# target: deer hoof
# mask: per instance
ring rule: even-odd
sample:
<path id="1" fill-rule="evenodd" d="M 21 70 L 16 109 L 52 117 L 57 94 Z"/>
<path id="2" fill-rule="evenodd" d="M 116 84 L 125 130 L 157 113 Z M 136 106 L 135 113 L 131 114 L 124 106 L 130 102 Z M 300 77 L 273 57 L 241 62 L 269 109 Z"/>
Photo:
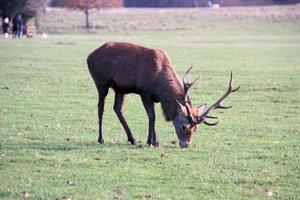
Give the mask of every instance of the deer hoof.
<path id="1" fill-rule="evenodd" d="M 136 145 L 136 140 L 133 138 L 128 140 L 132 145 Z"/>
<path id="2" fill-rule="evenodd" d="M 98 139 L 98 143 L 100 144 L 104 144 L 104 140 L 102 139 Z"/>
<path id="3" fill-rule="evenodd" d="M 154 142 L 152 145 L 155 147 L 159 147 L 160 146 L 159 142 Z"/>
<path id="4" fill-rule="evenodd" d="M 153 147 L 158 148 L 160 146 L 159 142 L 153 142 L 149 144 L 150 143 L 148 143 L 150 147 Z"/>

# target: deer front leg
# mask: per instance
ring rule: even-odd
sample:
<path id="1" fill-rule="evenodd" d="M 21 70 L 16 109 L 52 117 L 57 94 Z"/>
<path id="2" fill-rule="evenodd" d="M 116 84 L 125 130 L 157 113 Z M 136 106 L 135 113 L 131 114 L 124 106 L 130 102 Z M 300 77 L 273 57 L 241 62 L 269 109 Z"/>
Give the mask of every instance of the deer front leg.
<path id="1" fill-rule="evenodd" d="M 143 104 L 148 116 L 149 122 L 149 128 L 147 144 L 152 145 L 156 147 L 159 147 L 159 142 L 157 141 L 155 129 L 155 119 L 156 119 L 154 107 L 154 103 L 151 99 L 151 97 L 146 96 L 142 96 L 142 100 Z"/>
<path id="2" fill-rule="evenodd" d="M 137 144 L 136 143 L 136 141 L 125 119 L 123 115 L 122 107 L 123 105 L 124 99 L 124 95 L 117 92 L 115 92 L 115 99 L 114 106 L 114 110 L 117 115 L 117 116 L 123 127 L 124 128 L 127 135 L 128 141 L 133 145 Z"/>

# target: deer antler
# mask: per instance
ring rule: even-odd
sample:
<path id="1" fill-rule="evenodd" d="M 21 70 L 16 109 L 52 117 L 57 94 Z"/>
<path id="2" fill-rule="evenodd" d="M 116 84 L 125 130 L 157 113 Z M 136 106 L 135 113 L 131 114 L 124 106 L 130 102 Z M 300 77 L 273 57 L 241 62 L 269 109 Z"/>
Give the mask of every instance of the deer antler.
<path id="1" fill-rule="evenodd" d="M 240 84 L 237 88 L 233 89 L 232 88 L 232 71 L 231 74 L 230 79 L 229 84 L 229 86 L 227 90 L 224 95 L 220 97 L 217 101 L 204 112 L 201 115 L 197 116 L 196 120 L 195 120 L 197 124 L 203 123 L 207 125 L 212 126 L 216 125 L 218 122 L 218 121 L 214 123 L 207 123 L 209 122 L 205 121 L 206 119 L 207 118 L 215 118 L 217 117 L 212 117 L 208 116 L 209 112 L 210 112 L 215 109 L 227 109 L 233 107 L 231 106 L 222 106 L 221 103 L 224 99 L 228 97 L 231 93 L 235 92 L 240 88 Z"/>
<path id="2" fill-rule="evenodd" d="M 190 87 L 191 88 L 194 84 L 200 77 L 199 75 L 194 81 L 190 82 L 192 83 L 187 82 L 187 80 L 186 80 L 189 73 L 193 67 L 191 66 L 185 73 L 183 77 L 183 82 L 185 95 L 187 95 L 187 93 Z"/>

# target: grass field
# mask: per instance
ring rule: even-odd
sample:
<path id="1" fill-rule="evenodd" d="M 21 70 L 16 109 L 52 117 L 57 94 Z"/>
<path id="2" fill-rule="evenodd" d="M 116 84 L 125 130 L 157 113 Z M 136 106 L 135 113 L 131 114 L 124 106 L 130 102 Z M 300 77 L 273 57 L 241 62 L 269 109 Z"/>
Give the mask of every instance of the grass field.
<path id="1" fill-rule="evenodd" d="M 159 10 L 147 9 L 143 10 L 127 9 L 93 12 L 91 18 L 96 27 L 88 34 L 80 27 L 84 20 L 82 15 L 73 11 L 54 10 L 41 16 L 41 29 L 50 33 L 47 40 L 36 37 L 31 39 L 9 40 L 0 39 L 0 199 L 176 199 L 300 199 L 300 150 L 299 141 L 300 119 L 300 6 L 296 7 L 266 7 L 207 9 L 165 9 Z M 177 140 L 173 125 L 164 121 L 159 105 L 156 106 L 157 116 L 157 132 L 161 145 L 160 149 L 146 146 L 148 124 L 146 115 L 139 97 L 135 95 L 129 95 L 124 108 L 129 124 L 139 142 L 137 146 L 128 145 L 126 136 L 112 108 L 114 92 L 110 91 L 105 108 L 104 119 L 105 145 L 97 145 L 97 93 L 86 66 L 86 58 L 89 53 L 106 41 L 126 41 L 166 50 L 169 54 L 176 70 L 181 76 L 190 64 L 194 66 L 191 78 L 201 75 L 201 79 L 198 84 L 191 92 L 194 104 L 211 103 L 225 91 L 231 70 L 233 70 L 235 84 L 241 83 L 241 89 L 226 101 L 226 105 L 233 105 L 232 109 L 223 112 L 217 111 L 213 114 L 220 118 L 220 123 L 215 127 L 200 126 L 193 138 L 193 146 L 188 149 L 180 149 L 178 143 L 174 145 L 172 141 Z"/>

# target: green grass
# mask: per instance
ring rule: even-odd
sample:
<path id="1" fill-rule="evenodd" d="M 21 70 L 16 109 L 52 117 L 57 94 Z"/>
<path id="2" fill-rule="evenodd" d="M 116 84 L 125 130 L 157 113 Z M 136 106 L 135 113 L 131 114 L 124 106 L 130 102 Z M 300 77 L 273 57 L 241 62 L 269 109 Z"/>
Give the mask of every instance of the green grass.
<path id="1" fill-rule="evenodd" d="M 126 29 L 118 30 L 115 24 L 111 30 L 105 28 L 93 30 L 94 34 L 87 34 L 81 29 L 76 33 L 69 34 L 67 29 L 56 27 L 68 27 L 70 23 L 81 24 L 80 18 L 72 12 L 66 13 L 67 18 L 46 27 L 47 20 L 60 19 L 51 13 L 42 16 L 42 30 L 60 34 L 50 34 L 47 40 L 36 37 L 31 39 L 9 40 L 0 39 L 0 199 L 24 199 L 29 193 L 28 199 L 230 199 L 268 199 L 267 190 L 272 188 L 273 194 L 269 199 L 299 199 L 300 177 L 299 163 L 300 95 L 300 38 L 299 13 L 299 7 L 266 7 L 262 8 L 235 8 L 215 10 L 166 10 L 138 12 L 131 12 L 127 10 L 105 12 L 98 16 L 106 19 L 105 23 L 112 23 L 115 19 L 130 20 L 133 25 L 143 19 L 147 22 L 136 30 Z M 182 75 L 189 65 L 194 65 L 191 78 L 201 75 L 201 80 L 191 93 L 195 105 L 205 102 L 212 103 L 225 91 L 231 70 L 233 70 L 235 84 L 241 83 L 241 89 L 227 100 L 225 104 L 234 105 L 232 109 L 213 113 L 221 119 L 217 127 L 200 126 L 193 138 L 193 146 L 188 149 L 180 149 L 178 144 L 172 146 L 171 141 L 177 140 L 173 125 L 164 121 L 159 105 L 156 106 L 157 118 L 157 132 L 161 144 L 161 148 L 152 148 L 145 145 L 147 137 L 147 118 L 139 97 L 135 95 L 128 95 L 124 108 L 128 122 L 140 144 L 135 147 L 127 143 L 125 134 L 112 108 L 114 92 L 110 91 L 105 108 L 104 119 L 105 145 L 97 145 L 97 93 L 86 66 L 86 58 L 89 53 L 106 41 L 126 41 L 163 49 L 168 52 L 177 72 Z M 163 30 L 142 28 L 165 20 L 167 28 Z M 202 13 L 193 18 L 188 18 L 195 12 Z M 185 20 L 178 20 L 179 15 Z M 71 19 L 72 14 L 76 20 Z"/>

